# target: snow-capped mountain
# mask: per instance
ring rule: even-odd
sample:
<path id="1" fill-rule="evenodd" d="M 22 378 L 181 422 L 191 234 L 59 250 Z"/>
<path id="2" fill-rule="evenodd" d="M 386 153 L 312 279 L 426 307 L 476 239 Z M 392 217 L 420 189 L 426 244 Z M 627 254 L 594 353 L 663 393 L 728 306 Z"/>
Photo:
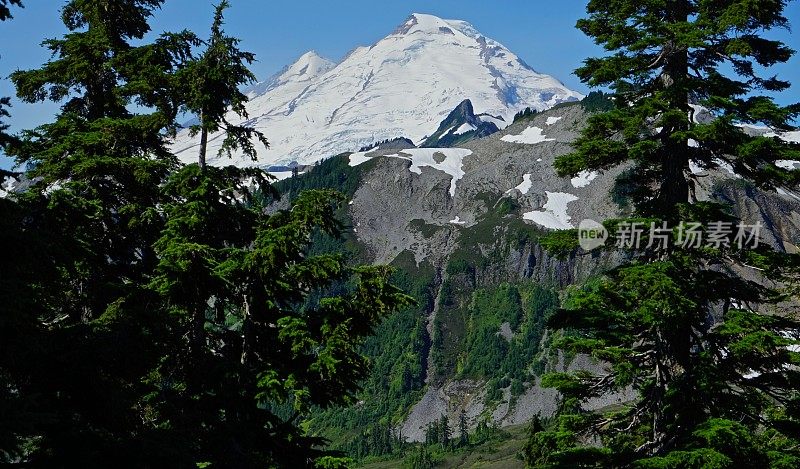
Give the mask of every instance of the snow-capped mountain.
<path id="1" fill-rule="evenodd" d="M 285 87 L 281 92 L 286 93 L 299 92 L 313 80 L 334 68 L 337 64 L 322 57 L 314 51 L 309 51 L 302 56 L 294 63 L 286 67 L 270 79 L 264 82 L 259 83 L 247 91 L 247 95 L 249 99 L 254 99 L 281 86 Z"/>
<path id="2" fill-rule="evenodd" d="M 356 150 L 372 143 L 403 136 L 419 143 L 436 131 L 440 123 L 465 99 L 471 100 L 476 113 L 501 117 L 510 124 L 515 113 L 527 107 L 543 110 L 562 102 L 580 99 L 582 95 L 568 89 L 555 78 L 535 71 L 501 44 L 482 35 L 468 22 L 442 19 L 430 15 L 414 14 L 391 34 L 370 47 L 358 47 L 336 65 L 312 52 L 305 54 L 296 62 L 271 79 L 255 86 L 249 93 L 251 100 L 248 104 L 249 124 L 264 132 L 271 144 L 270 149 L 260 151 L 258 165 L 267 166 L 295 161 L 305 165 L 342 152 Z M 177 137 L 173 149 L 185 160 L 194 161 L 197 141 L 184 132 Z M 213 135 L 209 142 L 209 160 L 213 163 L 222 140 L 221 135 Z M 240 157 L 231 163 L 244 165 L 252 163 Z M 228 116 L 232 122 L 242 122 L 234 116 Z M 218 164 L 230 164 L 230 160 L 220 160 Z"/>
<path id="3" fill-rule="evenodd" d="M 498 119 L 488 120 L 482 120 L 486 117 L 475 115 L 473 106 L 470 100 L 465 100 L 453 111 L 446 118 L 440 125 L 436 132 L 419 146 L 426 147 L 450 147 L 469 140 L 477 138 L 482 138 L 498 131 L 499 127 L 496 123 Z M 505 127 L 507 124 L 501 120 L 500 124 Z"/>

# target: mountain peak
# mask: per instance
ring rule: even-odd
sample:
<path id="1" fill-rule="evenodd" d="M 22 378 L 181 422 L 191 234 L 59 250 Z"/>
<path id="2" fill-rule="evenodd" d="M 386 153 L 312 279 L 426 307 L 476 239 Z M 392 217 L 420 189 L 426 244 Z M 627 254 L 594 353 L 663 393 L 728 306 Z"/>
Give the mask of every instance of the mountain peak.
<path id="1" fill-rule="evenodd" d="M 403 136 L 417 143 L 436 133 L 440 123 L 457 108 L 462 121 L 451 133 L 461 139 L 465 129 L 486 127 L 475 119 L 476 114 L 498 116 L 492 120 L 499 127 L 505 127 L 517 112 L 528 107 L 543 110 L 565 101 L 581 99 L 580 94 L 570 90 L 553 77 L 536 72 L 522 62 L 518 56 L 498 42 L 484 36 L 466 21 L 443 19 L 430 14 L 414 13 L 392 33 L 370 46 L 356 48 L 336 65 L 311 50 L 271 79 L 249 90 L 247 110 L 251 117 L 249 124 L 264 130 L 273 145 L 268 149 L 259 151 L 259 164 L 269 166 L 295 161 L 308 165 L 326 157 Z M 175 145 L 178 151 L 192 149 L 196 144 L 188 134 L 179 136 Z M 216 138 L 210 145 L 210 151 L 216 150 L 223 140 Z M 247 159 L 238 155 L 235 164 L 247 164 Z"/>
<path id="2" fill-rule="evenodd" d="M 328 71 L 334 67 L 335 63 L 321 56 L 316 51 L 312 50 L 305 53 L 292 64 L 288 68 L 283 75 L 290 76 L 295 76 L 302 77 L 306 79 L 310 79 Z"/>
<path id="3" fill-rule="evenodd" d="M 307 83 L 329 71 L 337 65 L 333 62 L 323 57 L 313 50 L 310 50 L 298 58 L 295 62 L 288 66 L 284 67 L 281 71 L 274 75 L 268 80 L 257 84 L 248 90 L 247 94 L 251 98 L 264 94 L 278 87 L 293 83 Z"/>
<path id="4" fill-rule="evenodd" d="M 394 35 L 409 35 L 418 33 L 433 34 L 454 34 L 454 30 L 450 21 L 429 14 L 413 13 L 403 24 L 396 29 Z"/>

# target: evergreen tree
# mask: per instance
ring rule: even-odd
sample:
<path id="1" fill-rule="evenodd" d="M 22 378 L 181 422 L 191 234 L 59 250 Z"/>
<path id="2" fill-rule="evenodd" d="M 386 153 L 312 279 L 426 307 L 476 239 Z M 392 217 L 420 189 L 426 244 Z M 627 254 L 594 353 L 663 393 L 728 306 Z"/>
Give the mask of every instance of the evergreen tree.
<path id="1" fill-rule="evenodd" d="M 513 120 L 514 123 L 525 119 L 529 119 L 536 115 L 538 111 L 529 107 L 523 110 L 516 113 Z"/>
<path id="2" fill-rule="evenodd" d="M 0 0 L 0 21 L 4 21 L 13 18 L 11 13 L 10 6 L 14 6 L 21 7 L 23 6 L 21 0 Z"/>
<path id="3" fill-rule="evenodd" d="M 172 222 L 158 246 L 163 258 L 154 284 L 183 315 L 185 308 L 205 309 L 203 350 L 196 354 L 184 341 L 173 344 L 181 352 L 166 358 L 148 380 L 154 391 L 145 402 L 153 411 L 154 422 L 172 422 L 173 431 L 189 444 L 184 451 L 202 460 L 220 464 L 235 463 L 247 467 L 277 464 L 282 467 L 306 466 L 326 456 L 322 439 L 306 436 L 296 421 L 309 413 L 312 408 L 348 403 L 367 371 L 366 359 L 360 354 L 360 342 L 385 315 L 410 300 L 387 282 L 390 270 L 380 267 L 348 267 L 341 255 L 309 255 L 312 233 L 318 229 L 335 236 L 338 224 L 333 213 L 342 199 L 332 192 L 312 191 L 301 194 L 290 209 L 267 216 L 256 198 L 243 209 L 251 211 L 239 220 L 251 220 L 252 226 L 237 231 L 246 236 L 220 248 L 191 246 L 199 241 L 171 233 Z M 380 427 L 374 426 L 368 444 L 375 448 L 385 445 Z M 205 229 L 176 218 L 176 227 Z M 220 194 L 215 188 L 209 188 L 209 201 Z M 213 294 L 214 308 L 202 308 Z M 187 250 L 198 254 L 192 258 L 182 256 Z M 241 186 L 227 196 L 247 190 Z M 198 205 L 197 212 L 212 213 Z M 189 166 L 192 171 L 199 172 L 198 165 Z"/>
<path id="4" fill-rule="evenodd" d="M 469 445 L 469 429 L 467 417 L 466 413 L 464 409 L 462 409 L 459 414 L 458 429 L 459 427 L 459 446 L 463 447 Z"/>
<path id="5" fill-rule="evenodd" d="M 586 372 L 553 373 L 542 381 L 565 395 L 559 417 L 551 426 L 532 435 L 526 449 L 529 465 L 548 467 L 578 466 L 589 467 L 733 467 L 748 462 L 758 467 L 796 465 L 800 460 L 798 449 L 797 393 L 800 377 L 796 367 L 799 324 L 793 320 L 769 314 L 769 302 L 777 293 L 736 275 L 736 271 L 764 268 L 764 278 L 777 278 L 796 262 L 780 252 L 734 250 L 732 235 L 721 245 L 692 251 L 674 245 L 665 250 L 636 251 L 633 262 L 620 267 L 587 286 L 573 290 L 550 326 L 568 331 L 555 344 L 574 353 L 586 353 L 609 364 L 605 375 Z M 571 154 L 556 159 L 556 169 L 563 175 L 633 163 L 636 171 L 635 190 L 636 214 L 648 222 L 658 217 L 677 227 L 679 221 L 700 222 L 707 232 L 714 221 L 737 223 L 725 206 L 696 200 L 689 162 L 709 169 L 728 163 L 740 174 L 766 189 L 797 181 L 797 174 L 779 169 L 776 160 L 799 158 L 799 148 L 773 137 L 747 135 L 738 125 L 764 123 L 778 131 L 789 129 L 800 108 L 780 106 L 759 91 L 779 92 L 790 85 L 774 77 L 761 78 L 759 69 L 789 60 L 793 52 L 780 42 L 762 38 L 763 30 L 788 26 L 782 0 L 749 1 L 665 0 L 644 3 L 627 0 L 593 0 L 587 4 L 588 18 L 578 22 L 578 27 L 612 53 L 606 57 L 588 59 L 576 73 L 589 85 L 610 87 L 615 108 L 593 115 Z M 639 397 L 621 409 L 600 413 L 585 412 L 580 404 L 587 399 L 631 387 Z M 710 122 L 699 122 L 694 116 L 700 105 L 712 114 Z M 599 437 L 604 447 L 586 447 L 583 442 Z"/>
<path id="6" fill-rule="evenodd" d="M 435 465 L 430 453 L 425 445 L 419 445 L 417 449 L 404 461 L 404 467 L 411 469 L 430 469 L 436 466 Z"/>
<path id="7" fill-rule="evenodd" d="M 31 396 L 21 396 L 19 392 L 25 377 L 25 367 L 32 365 L 28 361 L 38 337 L 37 331 L 32 326 L 36 321 L 37 291 L 34 286 L 38 282 L 44 283 L 44 279 L 37 278 L 37 253 L 45 252 L 45 247 L 34 231 L 26 229 L 24 212 L 11 195 L 0 194 L 0 242 L 5 250 L 0 259 L 0 464 L 9 461 L 25 457 L 24 445 L 26 437 L 30 436 L 30 428 L 40 421 L 41 416 L 29 411 L 32 401 Z M 6 107 L 10 106 L 10 98 L 0 97 L 0 153 L 13 141 L 13 137 L 5 133 L 9 126 L 2 119 L 10 117 Z M 22 6 L 18 0 L 0 0 L 0 22 L 12 19 L 10 6 Z M 0 189 L 8 176 L 13 176 L 11 172 L 0 169 Z"/>
<path id="8" fill-rule="evenodd" d="M 191 135 L 200 135 L 199 162 L 201 168 L 205 169 L 207 148 L 209 134 L 223 131 L 225 135 L 219 154 L 231 156 L 232 152 L 241 149 L 244 154 L 252 159 L 256 158 L 256 150 L 252 140 L 258 139 L 264 146 L 268 146 L 268 142 L 262 133 L 250 127 L 230 124 L 225 117 L 230 111 L 245 119 L 247 115 L 244 105 L 248 99 L 240 90 L 240 86 L 255 82 L 255 77 L 247 67 L 256 59 L 253 53 L 241 51 L 238 47 L 239 39 L 227 36 L 224 32 L 224 11 L 231 6 L 227 0 L 222 0 L 216 8 L 210 36 L 204 43 L 205 48 L 200 57 L 190 62 L 180 75 L 180 82 L 185 85 L 185 108 L 198 117 L 198 124 L 191 127 Z"/>
<path id="9" fill-rule="evenodd" d="M 152 214 L 159 201 L 159 186 L 177 163 L 166 147 L 166 134 L 175 129 L 178 104 L 170 84 L 178 64 L 188 53 L 191 37 L 188 33 L 178 35 L 164 34 L 151 44 L 132 46 L 131 41 L 140 41 L 149 30 L 147 22 L 152 10 L 160 6 L 161 0 L 149 0 L 97 2 L 75 0 L 66 3 L 61 18 L 71 32 L 61 39 L 51 39 L 43 42 L 54 57 L 40 69 L 14 72 L 11 76 L 21 100 L 33 103 L 48 99 L 64 103 L 54 122 L 24 133 L 20 142 L 8 148 L 8 153 L 33 168 L 27 176 L 38 181 L 26 197 L 38 197 L 47 205 L 65 252 L 72 256 L 71 265 L 64 265 L 63 313 L 68 315 L 72 324 L 94 319 L 140 284 L 155 262 L 151 245 L 158 230 L 158 220 Z M 153 110 L 149 114 L 138 114 L 128 110 L 133 103 Z"/>
<path id="10" fill-rule="evenodd" d="M 431 445 L 438 444 L 440 435 L 438 421 L 435 421 L 428 424 L 425 429 L 425 445 Z"/>
<path id="11" fill-rule="evenodd" d="M 149 30 L 147 20 L 160 1 L 68 1 L 62 10 L 62 19 L 70 32 L 62 38 L 44 41 L 53 58 L 39 69 L 12 73 L 19 98 L 30 103 L 49 99 L 63 104 L 55 120 L 8 142 L 6 152 L 32 169 L 27 176 L 35 182 L 31 188 L 15 196 L 14 205 L 2 199 L 3 238 L 13 256 L 3 257 L 2 308 L 3 335 L 10 333 L 13 339 L 3 341 L 1 373 L 11 383 L 2 387 L 14 397 L 11 405 L 26 418 L 1 419 L 9 425 L 4 435 L 22 445 L 12 449 L 10 459 L 41 465 L 105 465 L 130 453 L 142 453 L 138 435 L 141 420 L 132 398 L 141 387 L 141 377 L 160 351 L 154 340 L 164 329 L 147 305 L 152 297 L 142 288 L 155 263 L 152 246 L 160 221 L 155 212 L 159 198 L 159 186 L 175 161 L 166 149 L 165 137 L 175 126 L 177 106 L 168 83 L 187 50 L 189 35 L 165 34 L 152 43 L 139 44 Z M 150 110 L 148 114 L 136 114 L 127 108 L 135 103 Z"/>
<path id="12" fill-rule="evenodd" d="M 224 12 L 230 6 L 226 0 L 216 7 L 209 40 L 197 44 L 205 47 L 200 56 L 187 61 L 176 74 L 174 82 L 178 88 L 181 107 L 197 115 L 200 123 L 191 130 L 191 134 L 201 133 L 201 142 L 197 165 L 189 165 L 173 173 L 165 189 L 169 202 L 166 207 L 167 223 L 160 239 L 155 245 L 159 258 L 159 275 L 154 284 L 186 318 L 190 363 L 186 368 L 192 376 L 199 371 L 206 340 L 205 326 L 208 303 L 218 296 L 222 280 L 217 270 L 224 259 L 222 252 L 226 246 L 239 246 L 252 241 L 254 213 L 246 207 L 252 204 L 251 188 L 263 188 L 264 196 L 270 197 L 275 195 L 267 182 L 268 174 L 257 169 L 208 168 L 206 162 L 207 135 L 220 129 L 229 110 L 245 117 L 244 105 L 248 100 L 239 90 L 239 86 L 255 79 L 245 65 L 254 61 L 254 54 L 238 50 L 239 39 L 226 36 L 223 30 Z M 228 132 L 223 149 L 242 147 L 249 156 L 256 157 L 250 138 L 257 137 L 266 145 L 265 136 L 250 129 L 226 125 Z"/>
<path id="13" fill-rule="evenodd" d="M 237 87 L 252 77 L 244 66 L 253 56 L 237 50 L 238 41 L 222 33 L 224 3 L 217 8 L 212 34 L 200 59 L 193 58 L 193 48 L 202 45 L 192 33 L 164 34 L 151 43 L 142 44 L 151 12 L 162 4 L 160 0 L 69 1 L 61 12 L 70 34 L 44 42 L 54 55 L 41 69 L 15 72 L 12 77 L 21 99 L 32 102 L 48 99 L 64 103 L 54 122 L 26 132 L 8 146 L 9 153 L 28 166 L 35 185 L 12 201 L 0 198 L 0 237 L 16 254 L 1 258 L 0 313 L 0 462 L 17 461 L 38 466 L 107 467 L 121 460 L 134 467 L 190 467 L 210 465 L 228 467 L 343 467 L 350 463 L 326 452 L 324 439 L 307 434 L 302 421 L 312 409 L 350 403 L 369 367 L 360 343 L 386 315 L 412 301 L 389 282 L 390 268 L 348 265 L 342 255 L 311 253 L 315 235 L 339 236 L 341 227 L 335 215 L 344 198 L 330 190 L 301 193 L 286 211 L 269 207 L 277 196 L 262 170 L 181 165 L 166 147 L 166 139 L 177 130 L 176 117 L 180 108 L 203 113 L 202 125 L 209 133 L 223 128 L 234 138 L 225 148 L 253 153 L 249 137 L 264 138 L 253 131 L 225 127 L 224 109 L 242 110 L 246 100 Z M 391 432 L 376 425 L 376 446 L 390 451 Z M 200 91 L 213 97 L 198 101 Z"/>
<path id="14" fill-rule="evenodd" d="M 439 421 L 438 428 L 439 435 L 438 440 L 442 447 L 443 450 L 450 446 L 452 437 L 452 432 L 450 428 L 449 420 L 446 414 L 443 414 Z"/>
<path id="15" fill-rule="evenodd" d="M 10 99 L 6 97 L 0 97 L 0 151 L 4 151 L 6 147 L 11 141 L 12 137 L 4 133 L 8 130 L 9 126 L 3 122 L 3 118 L 11 117 L 5 108 L 10 107 Z M 12 18 L 10 6 L 22 7 L 22 4 L 20 0 L 0 0 L 0 21 L 5 21 Z M 5 178 L 12 175 L 10 172 L 0 169 L 0 186 L 5 182 Z"/>
<path id="16" fill-rule="evenodd" d="M 592 116 L 587 127 L 575 144 L 575 152 L 556 159 L 556 169 L 563 175 L 573 175 L 588 169 L 606 169 L 631 161 L 637 166 L 638 208 L 643 214 L 675 215 L 677 205 L 690 200 L 689 161 L 710 169 L 728 162 L 740 174 L 767 187 L 797 181 L 797 175 L 774 166 L 777 160 L 798 158 L 798 150 L 774 137 L 747 135 L 737 124 L 766 124 L 777 130 L 790 130 L 790 121 L 800 113 L 798 105 L 782 107 L 759 91 L 779 92 L 789 88 L 790 84 L 775 77 L 761 78 L 758 70 L 789 60 L 794 52 L 781 42 L 762 38 L 763 31 L 788 26 L 788 20 L 783 16 L 786 0 L 746 1 L 664 0 L 642 6 L 631 0 L 592 0 L 586 5 L 589 17 L 578 22 L 578 28 L 613 54 L 606 57 L 588 59 L 575 73 L 589 86 L 611 88 L 615 109 Z M 707 123 L 696 123 L 696 104 L 710 110 L 715 119 Z M 725 75 L 726 67 L 734 71 Z"/>
<path id="17" fill-rule="evenodd" d="M 411 301 L 388 282 L 390 271 L 382 267 L 348 266 L 342 255 L 310 253 L 317 233 L 338 237 L 341 226 L 334 215 L 343 198 L 332 191 L 311 191 L 300 194 L 286 211 L 267 210 L 278 195 L 269 184 L 270 177 L 260 169 L 206 166 L 203 148 L 197 164 L 189 164 L 174 173 L 164 188 L 166 224 L 155 246 L 159 261 L 151 286 L 162 296 L 170 314 L 179 320 L 170 343 L 176 352 L 164 358 L 146 379 L 152 390 L 141 403 L 151 411 L 153 433 L 167 421 L 174 439 L 181 442 L 175 462 L 206 461 L 215 465 L 299 467 L 344 464 L 327 456 L 323 439 L 306 435 L 298 422 L 314 408 L 348 403 L 367 371 L 367 361 L 360 353 L 360 343 L 385 315 Z M 243 115 L 246 98 L 237 87 L 253 78 L 246 66 L 254 57 L 237 49 L 238 40 L 224 35 L 222 14 L 228 3 L 217 6 L 211 36 L 201 57 L 193 60 L 179 72 L 186 107 L 199 115 L 201 139 L 218 130 L 226 131 L 230 140 L 222 147 L 227 150 L 239 148 L 255 158 L 251 137 L 266 143 L 262 135 L 250 129 L 232 127 L 223 119 L 228 108 Z M 362 437 L 359 452 L 389 452 L 392 439 L 382 427 L 376 424 Z"/>

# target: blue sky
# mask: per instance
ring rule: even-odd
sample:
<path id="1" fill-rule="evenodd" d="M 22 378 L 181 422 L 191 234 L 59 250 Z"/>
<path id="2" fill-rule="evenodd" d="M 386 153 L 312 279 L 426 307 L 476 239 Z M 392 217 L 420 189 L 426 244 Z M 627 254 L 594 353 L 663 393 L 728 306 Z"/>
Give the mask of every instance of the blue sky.
<path id="1" fill-rule="evenodd" d="M 312 49 L 333 60 L 339 60 L 356 46 L 372 44 L 389 33 L 413 12 L 428 13 L 442 17 L 469 21 L 482 33 L 504 44 L 537 70 L 555 76 L 571 88 L 586 93 L 587 89 L 572 73 L 585 57 L 598 54 L 600 50 L 573 25 L 583 15 L 586 2 L 577 0 L 414 0 L 392 1 L 362 0 L 272 0 L 231 0 L 233 7 L 227 14 L 228 32 L 241 38 L 245 49 L 256 53 L 259 62 L 252 67 L 259 79 L 265 79 L 307 51 Z M 57 12 L 63 2 L 56 0 L 23 0 L 27 8 L 14 10 L 14 20 L 0 24 L 0 96 L 13 96 L 14 89 L 5 77 L 14 70 L 34 68 L 48 60 L 48 53 L 38 45 L 44 38 L 60 36 L 64 31 Z M 212 0 L 167 0 L 162 10 L 157 12 L 152 23 L 154 32 L 187 28 L 203 35 L 208 28 L 213 9 Z M 31 105 L 15 102 L 10 123 L 14 131 L 47 122 L 57 108 L 54 104 Z M 800 55 L 790 63 L 774 69 L 781 77 L 797 84 L 780 99 L 784 103 L 800 101 Z M 800 1 L 791 1 L 787 11 L 790 20 L 800 28 Z M 800 50 L 800 33 L 793 35 L 783 31 L 777 35 L 795 49 Z"/>

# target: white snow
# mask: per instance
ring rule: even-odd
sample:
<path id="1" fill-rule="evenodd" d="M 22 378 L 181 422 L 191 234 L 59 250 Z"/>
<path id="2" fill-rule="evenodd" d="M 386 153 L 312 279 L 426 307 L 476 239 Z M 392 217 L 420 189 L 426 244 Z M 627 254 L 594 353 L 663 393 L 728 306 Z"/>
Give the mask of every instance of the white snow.
<path id="1" fill-rule="evenodd" d="M 456 216 L 455 219 L 449 221 L 449 223 L 457 225 L 466 225 L 466 222 L 460 220 L 460 216 Z"/>
<path id="2" fill-rule="evenodd" d="M 528 193 L 532 187 L 531 174 L 523 174 L 523 182 L 514 188 L 507 191 L 507 194 L 517 190 L 524 195 Z"/>
<path id="3" fill-rule="evenodd" d="M 349 166 L 354 167 L 358 166 L 370 160 L 372 158 L 365 155 L 370 152 L 358 152 L 352 153 L 349 157 Z"/>
<path id="4" fill-rule="evenodd" d="M 546 121 L 546 125 L 552 125 L 563 119 L 563 115 L 562 117 L 548 117 Z"/>
<path id="5" fill-rule="evenodd" d="M 544 210 L 528 212 L 524 214 L 523 218 L 550 229 L 563 230 L 575 228 L 570 222 L 571 218 L 567 213 L 567 208 L 569 203 L 579 200 L 579 198 L 573 194 L 556 192 L 546 192 L 548 200 L 543 207 Z"/>
<path id="6" fill-rule="evenodd" d="M 706 170 L 705 170 L 698 165 L 695 161 L 690 161 L 689 164 L 691 173 L 695 175 L 704 175 L 706 174 Z"/>
<path id="7" fill-rule="evenodd" d="M 270 172 L 269 174 L 275 177 L 277 181 L 281 181 L 292 177 L 293 173 L 292 171 L 280 171 L 278 172 Z M 301 174 L 303 173 L 297 173 L 299 174 L 297 175 Z"/>
<path id="8" fill-rule="evenodd" d="M 466 123 L 462 125 L 452 134 L 459 135 L 461 135 L 466 133 L 472 131 L 476 130 L 476 127 L 471 124 Z"/>
<path id="9" fill-rule="evenodd" d="M 778 137 L 782 140 L 789 143 L 800 143 L 800 131 L 787 132 L 779 134 L 771 131 L 764 134 L 765 137 Z"/>
<path id="10" fill-rule="evenodd" d="M 787 170 L 795 170 L 800 169 L 800 161 L 792 160 L 779 160 L 774 163 L 777 167 Z"/>
<path id="11" fill-rule="evenodd" d="M 508 126 L 508 122 L 504 121 L 504 120 L 497 117 L 482 114 L 477 116 L 481 122 L 490 122 L 495 124 L 500 129 L 504 128 Z"/>
<path id="12" fill-rule="evenodd" d="M 587 186 L 598 177 L 598 173 L 595 171 L 582 171 L 575 177 L 571 179 L 571 183 L 573 187 L 578 188 L 582 188 Z"/>
<path id="13" fill-rule="evenodd" d="M 688 142 L 688 146 L 694 148 L 699 148 L 699 142 L 693 139 L 689 139 Z"/>
<path id="14" fill-rule="evenodd" d="M 794 131 L 792 132 L 784 133 L 781 137 L 783 140 L 788 142 L 795 143 L 800 143 L 800 131 Z"/>
<path id="15" fill-rule="evenodd" d="M 721 168 L 737 179 L 741 179 L 743 177 L 736 173 L 732 165 L 728 162 L 719 158 L 717 158 L 712 161 Z"/>
<path id="16" fill-rule="evenodd" d="M 471 150 L 455 148 L 421 148 L 417 149 L 409 149 L 401 150 L 399 154 L 386 155 L 385 157 L 400 158 L 411 162 L 410 171 L 416 174 L 422 174 L 421 168 L 428 167 L 444 172 L 451 176 L 451 183 L 449 192 L 452 198 L 455 196 L 457 182 L 464 176 L 463 165 L 463 159 L 473 153 Z M 371 159 L 365 153 L 359 152 L 350 155 L 349 165 L 353 167 L 357 166 Z M 437 162 L 433 155 L 439 154 L 445 158 L 441 162 Z"/>
<path id="17" fill-rule="evenodd" d="M 7 179 L 0 178 L 0 198 L 5 198 L 12 192 L 14 185 L 15 180 L 12 178 L 5 178 Z"/>
<path id="18" fill-rule="evenodd" d="M 536 144 L 549 141 L 553 141 L 556 139 L 548 139 L 543 133 L 543 129 L 535 126 L 526 128 L 520 135 L 507 135 L 501 138 L 501 140 L 512 143 L 529 144 Z"/>
<path id="19" fill-rule="evenodd" d="M 248 98 L 254 98 L 277 87 L 287 85 L 295 88 L 299 85 L 307 84 L 316 78 L 334 68 L 337 64 L 318 55 L 315 51 L 309 51 L 303 55 L 294 63 L 286 67 L 276 75 L 266 81 L 257 84 L 247 91 Z"/>
<path id="20" fill-rule="evenodd" d="M 778 333 L 784 338 L 793 341 L 800 341 L 800 337 L 797 330 L 783 330 Z M 800 344 L 793 344 L 786 346 L 786 350 L 796 353 L 800 353 Z"/>
<path id="21" fill-rule="evenodd" d="M 582 95 L 567 88 L 555 78 L 535 71 L 503 45 L 479 33 L 473 26 L 463 21 L 441 19 L 430 15 L 415 14 L 391 34 L 369 47 L 358 47 L 335 66 L 314 54 L 308 54 L 277 77 L 248 91 L 252 99 L 246 106 L 250 119 L 245 122 L 263 132 L 271 143 L 269 150 L 257 144 L 259 159 L 255 164 L 262 166 L 286 164 L 295 161 L 301 164 L 311 164 L 323 158 L 355 150 L 378 141 L 404 136 L 415 142 L 435 133 L 443 119 L 468 96 L 477 113 L 502 117 L 506 122 L 494 121 L 501 127 L 507 126 L 521 107 L 529 106 L 541 111 L 562 102 L 580 99 Z M 190 138 L 187 131 L 182 131 L 175 140 L 171 149 L 182 158 L 192 158 L 200 137 Z M 232 162 L 209 158 L 211 164 L 253 165 L 242 154 L 235 154 Z M 223 141 L 222 134 L 213 134 L 209 142 L 209 154 L 215 155 Z M 231 124 L 240 125 L 244 120 L 230 113 L 226 117 Z"/>

